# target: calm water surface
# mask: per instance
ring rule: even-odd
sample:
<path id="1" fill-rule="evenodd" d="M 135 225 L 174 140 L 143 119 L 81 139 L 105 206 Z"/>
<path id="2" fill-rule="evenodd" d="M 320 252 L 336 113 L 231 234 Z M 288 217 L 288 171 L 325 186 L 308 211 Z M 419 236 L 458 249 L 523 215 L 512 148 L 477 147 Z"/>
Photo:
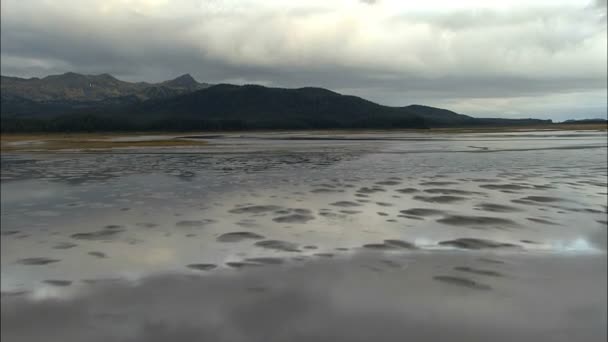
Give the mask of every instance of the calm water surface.
<path id="1" fill-rule="evenodd" d="M 539 338 L 605 340 L 607 169 L 607 143 L 605 131 L 465 134 L 373 133 L 361 134 L 268 133 L 203 137 L 211 143 L 203 147 L 160 149 L 126 149 L 103 153 L 39 153 L 2 155 L 2 180 L 1 247 L 3 322 L 13 322 L 2 334 L 22 334 L 15 305 L 52 299 L 79 297 L 101 282 L 125 281 L 155 290 L 160 277 L 170 275 L 216 282 L 235 273 L 247 285 L 282 274 L 289 280 L 271 282 L 309 294 L 316 287 L 299 278 L 306 274 L 328 281 L 326 300 L 349 302 L 349 312 L 365 309 L 370 289 L 384 288 L 373 310 L 386 310 L 388 322 L 404 313 L 392 305 L 406 288 L 417 293 L 428 302 L 406 301 L 418 314 L 410 323 L 438 311 L 444 313 L 464 306 L 480 318 L 497 307 L 522 302 L 522 323 L 511 318 L 501 326 L 525 341 Z M 453 298 L 470 298 L 449 308 L 430 298 L 455 291 Z M 315 334 L 353 341 L 362 333 L 349 335 L 338 329 Z M 535 314 L 531 306 L 530 288 L 549 306 Z M 530 331 L 523 328 L 527 316 L 549 316 Z M 569 330 L 557 325 L 570 314 L 583 322 Z M 217 297 L 229 293 L 232 282 L 213 285 Z M 297 339 L 295 335 L 260 336 L 261 340 Z M 242 340 L 222 335 L 204 335 L 219 340 Z M 112 297 L 94 292 L 87 300 Z M 486 290 L 480 300 L 467 297 Z M 170 286 L 185 286 L 173 277 Z M 351 325 L 355 320 L 346 317 L 341 324 Z M 515 313 L 506 309 L 499 320 Z M 483 340 L 486 332 L 468 338 Z M 546 285 L 560 279 L 564 286 Z M 413 337 L 432 338 L 419 331 Z M 339 312 L 327 319 L 345 317 Z M 447 325 L 459 325 L 450 317 Z M 403 336 L 386 336 L 385 341 Z M 306 299 L 315 304 L 320 298 Z"/>

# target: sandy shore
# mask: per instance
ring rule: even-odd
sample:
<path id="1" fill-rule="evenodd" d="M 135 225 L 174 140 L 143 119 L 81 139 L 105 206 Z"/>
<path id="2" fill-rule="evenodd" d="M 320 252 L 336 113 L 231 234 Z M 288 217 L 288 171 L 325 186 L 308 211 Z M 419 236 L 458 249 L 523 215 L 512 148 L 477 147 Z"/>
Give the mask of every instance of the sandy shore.
<path id="1" fill-rule="evenodd" d="M 165 132 L 140 132 L 74 133 L 2 133 L 0 136 L 2 152 L 41 152 L 64 151 L 97 151 L 128 148 L 199 147 L 208 143 L 201 137 L 237 137 L 243 135 L 256 135 L 263 134 L 267 135 L 291 133 L 317 136 L 318 137 L 341 135 L 354 136 L 378 133 L 387 134 L 413 133 L 422 134 L 454 134 L 489 133 L 555 132 L 564 131 L 606 131 L 608 127 L 604 124 L 577 124 L 561 124 L 530 126 L 455 128 L 412 129 L 378 130 L 367 129 L 355 130 L 330 130 L 316 131 L 312 130 L 292 131 L 262 131 L 193 132 L 187 133 Z"/>

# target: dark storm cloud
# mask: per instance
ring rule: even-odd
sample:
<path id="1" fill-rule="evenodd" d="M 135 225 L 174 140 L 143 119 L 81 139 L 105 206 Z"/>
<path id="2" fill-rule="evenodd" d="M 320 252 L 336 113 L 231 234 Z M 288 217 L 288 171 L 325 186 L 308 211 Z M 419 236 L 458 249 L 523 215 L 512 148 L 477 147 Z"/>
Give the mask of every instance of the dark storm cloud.
<path id="1" fill-rule="evenodd" d="M 2 74 L 21 76 L 40 76 L 68 71 L 87 73 L 109 73 L 127 80 L 160 81 L 187 72 L 204 82 L 262 83 L 268 85 L 291 87 L 312 85 L 344 90 L 390 105 L 403 105 L 424 100 L 426 104 L 443 103 L 456 110 L 474 109 L 457 105 L 465 99 L 478 99 L 551 96 L 576 93 L 580 102 L 596 101 L 597 93 L 606 90 L 606 27 L 597 9 L 605 8 L 605 0 L 585 5 L 564 1 L 529 5 L 515 1 L 507 8 L 467 5 L 454 7 L 452 2 L 431 0 L 425 5 L 405 5 L 398 1 L 339 1 L 331 4 L 321 1 L 293 2 L 288 5 L 278 1 L 217 1 L 110 0 L 97 2 L 64 1 L 52 3 L 34 0 L 28 2 L 7 0 L 2 2 Z M 517 113 L 522 108 L 501 108 L 499 112 L 489 103 L 467 113 L 506 115 Z"/>

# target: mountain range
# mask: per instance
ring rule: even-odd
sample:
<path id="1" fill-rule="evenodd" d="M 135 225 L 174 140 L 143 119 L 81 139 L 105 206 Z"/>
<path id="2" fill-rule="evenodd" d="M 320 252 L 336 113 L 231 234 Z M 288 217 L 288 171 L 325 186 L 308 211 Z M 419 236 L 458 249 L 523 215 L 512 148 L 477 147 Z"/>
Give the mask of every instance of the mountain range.
<path id="1" fill-rule="evenodd" d="M 3 131 L 159 130 L 252 129 L 397 128 L 418 128 L 527 125 L 551 123 L 551 120 L 523 119 L 477 118 L 443 109 L 419 105 L 396 107 L 385 106 L 354 96 L 344 95 L 322 88 L 307 87 L 295 89 L 275 88 L 256 85 L 207 84 L 198 82 L 188 74 L 161 83 L 129 82 L 119 80 L 109 74 L 86 75 L 69 72 L 64 74 L 29 79 L 1 76 L 0 111 Z"/>
<path id="2" fill-rule="evenodd" d="M 27 79 L 15 77 L 1 76 L 0 83 L 2 98 L 21 98 L 38 102 L 68 101 L 83 102 L 100 101 L 128 96 L 133 96 L 140 100 L 147 100 L 153 98 L 169 97 L 190 92 L 207 87 L 210 85 L 196 82 L 188 73 L 171 80 L 159 83 L 151 83 L 141 82 L 133 83 L 119 80 L 109 74 L 91 75 L 85 75 L 69 72 L 59 75 L 52 75 L 42 78 L 33 78 Z"/>

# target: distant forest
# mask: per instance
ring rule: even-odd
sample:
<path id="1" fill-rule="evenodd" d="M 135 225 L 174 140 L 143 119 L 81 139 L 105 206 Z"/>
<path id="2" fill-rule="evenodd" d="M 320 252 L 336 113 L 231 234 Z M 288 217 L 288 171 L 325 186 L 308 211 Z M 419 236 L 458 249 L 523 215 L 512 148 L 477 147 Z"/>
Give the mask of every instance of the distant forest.
<path id="1" fill-rule="evenodd" d="M 307 129 L 354 129 L 373 128 L 377 129 L 408 128 L 424 129 L 430 127 L 420 118 L 409 118 L 389 120 L 383 119 L 374 121 L 367 120 L 345 123 L 328 120 L 306 120 L 294 122 L 284 121 L 247 121 L 235 119 L 219 119 L 213 120 L 180 118 L 174 119 L 166 118 L 150 121 L 137 122 L 110 116 L 102 116 L 87 114 L 73 114 L 69 115 L 63 115 L 51 118 L 21 118 L 13 116 L 1 116 L 1 132 L 102 132 L 125 131 L 230 131 L 269 129 L 290 129 L 294 130 Z"/>

